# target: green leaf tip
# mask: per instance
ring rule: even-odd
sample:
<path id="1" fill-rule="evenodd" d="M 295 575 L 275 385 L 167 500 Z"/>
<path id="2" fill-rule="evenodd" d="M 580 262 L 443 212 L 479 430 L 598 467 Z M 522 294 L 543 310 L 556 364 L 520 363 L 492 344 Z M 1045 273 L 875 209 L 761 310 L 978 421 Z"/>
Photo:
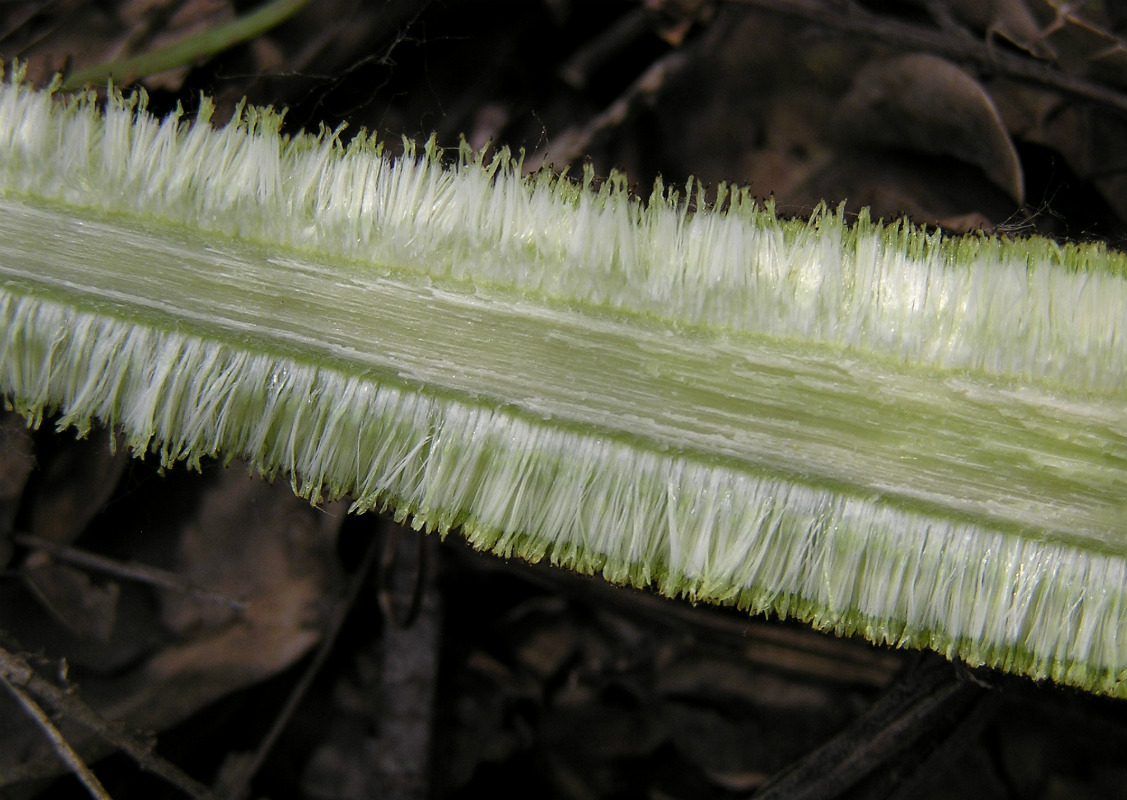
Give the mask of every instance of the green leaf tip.
<path id="1" fill-rule="evenodd" d="M 940 234 L 821 209 L 809 222 L 779 220 L 744 190 L 723 186 L 710 208 L 696 183 L 638 201 L 619 174 L 599 184 L 589 169 L 578 182 L 542 173 L 527 179 L 507 150 L 490 157 L 462 146 L 448 164 L 434 140 L 393 159 L 367 134 L 343 145 L 337 132 L 283 137 L 278 114 L 244 109 L 221 130 L 174 115 L 155 120 L 137 100 L 114 96 L 106 106 L 34 91 L 17 78 L 0 85 L 0 392 L 34 424 L 56 411 L 60 427 L 118 426 L 136 453 L 155 452 L 166 463 L 242 457 L 314 501 L 350 495 L 356 510 L 384 509 L 440 534 L 459 529 L 476 546 L 507 556 L 540 559 L 677 595 L 804 619 L 822 627 L 1123 697 L 1127 654 L 1127 276 L 1123 255 L 1095 246 Z"/>

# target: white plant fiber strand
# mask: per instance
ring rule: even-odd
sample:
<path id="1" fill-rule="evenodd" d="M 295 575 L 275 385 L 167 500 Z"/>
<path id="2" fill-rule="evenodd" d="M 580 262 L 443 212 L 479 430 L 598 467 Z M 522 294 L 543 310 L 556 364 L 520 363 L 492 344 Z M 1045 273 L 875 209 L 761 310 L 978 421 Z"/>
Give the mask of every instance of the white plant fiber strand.
<path id="1" fill-rule="evenodd" d="M 16 80 L 0 87 L 0 390 L 33 421 L 58 408 L 61 426 L 117 423 L 138 452 L 153 448 L 166 460 L 245 456 L 268 473 L 287 472 L 300 493 L 316 498 L 351 493 L 358 509 L 386 507 L 442 533 L 459 526 L 477 546 L 659 586 L 665 592 L 799 616 L 817 625 L 1120 695 L 1126 691 L 1127 419 L 1127 294 L 1122 256 L 1096 248 L 939 237 L 820 215 L 808 225 L 780 222 L 737 192 L 718 210 L 690 213 L 668 196 L 635 203 L 615 178 L 597 191 L 546 177 L 525 182 L 506 157 L 443 167 L 433 152 L 390 160 L 368 142 L 342 148 L 332 136 L 281 139 L 277 117 L 255 111 L 220 131 L 172 118 L 158 122 L 119 98 L 105 111 L 31 91 Z"/>

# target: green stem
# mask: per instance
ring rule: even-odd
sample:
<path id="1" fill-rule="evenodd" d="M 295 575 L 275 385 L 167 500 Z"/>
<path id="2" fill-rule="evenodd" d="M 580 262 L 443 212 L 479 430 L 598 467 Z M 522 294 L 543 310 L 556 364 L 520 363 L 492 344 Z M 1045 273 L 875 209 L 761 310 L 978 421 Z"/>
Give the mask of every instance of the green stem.
<path id="1" fill-rule="evenodd" d="M 239 43 L 261 35 L 295 14 L 309 4 L 309 0 L 272 0 L 251 13 L 155 50 L 120 60 L 94 65 L 73 71 L 64 78 L 61 87 L 64 91 L 72 91 L 91 85 L 103 84 L 112 78 L 120 85 L 127 85 L 141 78 L 190 64 L 222 52 Z"/>
<path id="2" fill-rule="evenodd" d="M 392 161 L 362 135 L 346 149 L 331 138 L 279 138 L 277 115 L 252 110 L 221 131 L 153 119 L 117 97 L 103 117 L 84 102 L 54 100 L 15 84 L 0 89 L 0 389 L 33 423 L 57 409 L 61 426 L 119 425 L 135 452 L 158 451 L 163 461 L 245 457 L 268 474 L 287 473 L 299 493 L 315 500 L 350 494 L 356 509 L 387 508 L 441 534 L 458 528 L 479 548 L 567 566 L 697 599 L 800 617 L 818 626 L 1120 695 L 1127 656 L 1127 487 L 1127 259 L 1104 249 L 973 237 L 956 240 L 822 212 L 808 223 L 781 222 L 742 192 L 721 191 L 721 207 L 688 214 L 678 197 L 659 188 L 643 206 L 613 176 L 599 192 L 545 175 L 526 181 L 505 154 L 487 163 L 463 149 L 458 166 L 444 167 L 433 147 Z"/>

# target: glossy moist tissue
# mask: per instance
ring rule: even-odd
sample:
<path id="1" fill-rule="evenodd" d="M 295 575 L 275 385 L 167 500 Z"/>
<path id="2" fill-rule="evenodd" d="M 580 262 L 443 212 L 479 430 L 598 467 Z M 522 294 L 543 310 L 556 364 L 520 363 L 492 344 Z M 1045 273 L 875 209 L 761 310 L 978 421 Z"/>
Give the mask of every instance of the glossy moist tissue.
<path id="1" fill-rule="evenodd" d="M 371 136 L 282 136 L 277 113 L 245 108 L 221 130 L 209 125 L 207 103 L 196 118 L 149 116 L 140 97 L 112 96 L 108 104 L 31 90 L 17 76 L 0 86 L 0 392 L 34 424 L 54 413 L 60 427 L 120 426 L 131 449 L 169 462 L 243 458 L 315 501 L 349 495 L 356 510 L 382 509 L 444 535 L 452 530 L 496 554 L 540 560 L 677 595 L 804 619 L 817 626 L 1119 695 L 1127 657 L 1127 375 L 1127 282 L 1121 253 L 1036 239 L 947 238 L 900 223 L 886 225 L 822 210 L 806 221 L 782 221 L 742 190 L 721 186 L 711 207 L 697 185 L 632 196 L 624 178 L 525 176 L 507 153 L 443 152 L 432 142 L 391 158 Z"/>

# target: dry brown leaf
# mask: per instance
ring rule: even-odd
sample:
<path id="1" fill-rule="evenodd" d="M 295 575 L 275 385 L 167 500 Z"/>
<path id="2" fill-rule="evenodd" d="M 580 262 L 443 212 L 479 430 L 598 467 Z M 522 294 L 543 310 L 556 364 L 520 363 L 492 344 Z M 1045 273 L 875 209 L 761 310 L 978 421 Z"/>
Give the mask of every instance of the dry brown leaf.
<path id="1" fill-rule="evenodd" d="M 111 497 L 131 458 L 123 447 L 108 448 L 105 432 L 97 431 L 84 438 L 60 437 L 60 447 L 43 466 L 43 473 L 31 500 L 30 532 L 37 537 L 61 544 L 70 544 L 82 533 Z M 49 558 L 42 553 L 31 556 L 33 566 Z"/>
<path id="2" fill-rule="evenodd" d="M 1024 0 L 946 0 L 947 7 L 954 18 L 986 36 L 989 42 L 995 36 L 1000 37 L 1035 56 L 1043 58 L 1052 58 L 1053 52 L 1044 40 L 1041 23 L 1034 12 Z"/>
<path id="3" fill-rule="evenodd" d="M 334 542 L 346 508 L 340 503 L 316 509 L 294 496 L 288 484 L 271 484 L 228 469 L 200 490 L 195 513 L 187 521 L 166 520 L 168 531 L 151 533 L 179 541 L 177 570 L 182 577 L 210 590 L 247 601 L 246 613 L 239 615 L 227 607 L 161 589 L 162 613 L 156 617 L 150 595 L 138 590 L 116 616 L 130 615 L 116 627 L 128 627 L 133 650 L 91 649 L 89 642 L 78 660 L 91 666 L 82 679 L 82 697 L 104 716 L 129 728 L 158 731 L 179 722 L 225 694 L 260 681 L 289 666 L 318 641 L 340 583 Z M 17 726 L 0 730 L 0 786 L 27 761 L 38 762 L 44 770 L 58 769 L 57 759 L 39 743 L 26 752 L 13 745 L 26 733 Z M 23 646 L 70 658 L 77 640 L 63 640 L 40 622 L 37 627 L 17 626 L 3 614 L 18 611 L 16 603 L 0 603 L 0 628 L 15 629 Z M 67 734 L 72 746 L 93 755 L 103 751 L 87 730 L 77 729 Z M 165 630 L 162 643 L 145 631 L 161 621 Z M 128 669 L 123 656 L 135 662 L 146 650 L 155 651 L 136 668 Z M 91 671 L 101 666 L 115 671 L 104 673 Z"/>
<path id="4" fill-rule="evenodd" d="M 67 0 L 59 3 L 16 2 L 0 24 L 0 62 L 7 63 L 16 58 L 26 62 L 28 78 L 34 85 L 45 85 L 57 73 L 114 61 L 147 52 L 197 34 L 233 19 L 236 11 L 230 0 L 135 0 L 107 4 Z M 192 64 L 158 75 L 145 77 L 147 88 L 179 89 Z"/>
<path id="5" fill-rule="evenodd" d="M 872 62 L 857 74 L 852 89 L 841 102 L 836 115 L 838 136 L 845 142 L 954 158 L 977 167 L 1019 205 L 1023 200 L 1024 186 L 1019 158 L 998 111 L 990 97 L 978 81 L 950 62 L 928 54 L 913 54 Z"/>
<path id="6" fill-rule="evenodd" d="M 213 591 L 247 601 L 247 611 L 239 617 L 229 608 L 168 592 L 163 595 L 163 619 L 167 627 L 181 637 L 181 643 L 159 653 L 147 664 L 138 693 L 118 712 L 153 728 L 181 719 L 207 702 L 287 668 L 319 640 L 329 609 L 326 602 L 340 589 L 333 543 L 345 509 L 339 502 L 318 510 L 293 496 L 290 487 L 228 472 L 202 499 L 195 517 L 181 531 L 177 570 L 184 578 Z"/>
<path id="7" fill-rule="evenodd" d="M 73 635 L 89 639 L 104 645 L 109 643 L 116 625 L 120 586 L 115 582 L 95 583 L 87 572 L 69 565 L 44 561 L 34 566 L 21 568 L 21 576 L 25 584 L 50 614 Z"/>
<path id="8" fill-rule="evenodd" d="M 1119 219 L 1127 221 L 1127 156 L 1124 152 L 1124 144 L 1127 140 L 1127 119 L 1102 113 L 1097 108 L 1069 103 L 1051 92 L 1006 81 L 995 81 L 992 85 L 993 92 L 1009 128 L 1021 140 L 1042 145 L 1059 154 L 1070 169 L 1082 181 L 1090 182 Z M 1030 198 L 1035 205 L 1049 198 Z"/>
<path id="9" fill-rule="evenodd" d="M 12 532 L 24 489 L 36 465 L 33 439 L 23 418 L 12 412 L 2 412 L 0 416 L 0 569 L 5 568 L 11 559 L 13 548 L 9 538 Z"/>
<path id="10" fill-rule="evenodd" d="M 942 226 L 953 232 L 966 232 L 960 225 L 977 225 L 983 222 L 996 223 L 1009 217 L 1015 211 L 1013 202 L 984 178 L 978 169 L 955 161 L 928 158 L 915 154 L 881 152 L 845 151 L 808 176 L 794 194 L 811 202 L 827 197 L 843 199 L 847 213 L 856 213 L 867 206 L 875 218 L 893 220 L 905 216 L 919 223 Z"/>
<path id="11" fill-rule="evenodd" d="M 65 0 L 56 4 L 15 3 L 5 10 L 0 42 L 0 63 L 7 64 L 17 58 L 26 63 L 28 81 L 40 86 L 48 84 L 54 75 L 70 67 L 95 64 L 107 60 L 120 45 L 122 30 L 110 11 L 102 6 L 80 0 Z"/>
<path id="12" fill-rule="evenodd" d="M 43 475 L 31 500 L 30 532 L 34 535 L 58 544 L 69 544 L 75 541 L 112 496 L 130 459 L 122 448 L 110 449 L 100 434 L 83 439 L 63 438 L 60 449 L 45 462 Z M 96 583 L 84 571 L 56 562 L 44 551 L 31 551 L 20 566 L 19 573 L 25 584 L 42 607 L 73 636 L 108 645 L 117 623 L 117 611 L 120 589 L 114 582 Z"/>
<path id="13" fill-rule="evenodd" d="M 1049 21 L 1044 30 L 1044 40 L 1054 53 L 1054 59 L 1066 72 L 1120 87 L 1127 87 L 1127 41 L 1113 33 L 1101 3 L 1088 2 L 1080 3 L 1057 0 L 1030 0 Z"/>

